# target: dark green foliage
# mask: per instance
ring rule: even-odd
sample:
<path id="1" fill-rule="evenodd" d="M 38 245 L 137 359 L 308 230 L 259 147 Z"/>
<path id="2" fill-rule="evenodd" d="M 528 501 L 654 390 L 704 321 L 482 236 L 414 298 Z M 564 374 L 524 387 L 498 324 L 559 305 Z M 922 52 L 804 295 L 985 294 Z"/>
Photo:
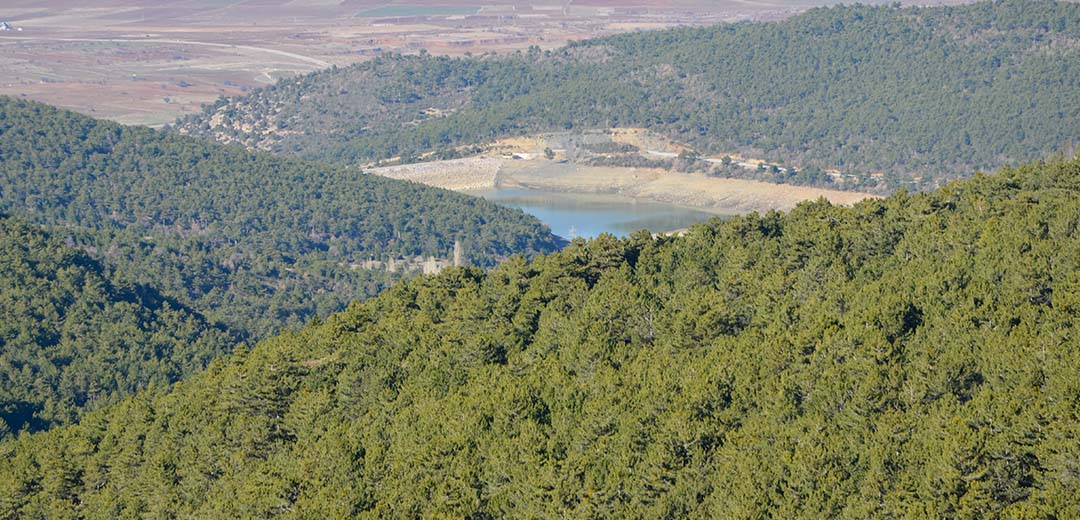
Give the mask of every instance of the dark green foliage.
<path id="1" fill-rule="evenodd" d="M 725 24 L 712 27 L 643 32 L 583 41 L 553 52 L 455 59 L 426 56 L 388 56 L 358 65 L 285 80 L 241 98 L 221 100 L 202 113 L 177 123 L 183 131 L 304 157 L 351 163 L 398 156 L 408 160 L 427 150 L 440 150 L 439 157 L 453 156 L 453 148 L 512 134 L 595 127 L 645 126 L 711 153 L 740 152 L 804 168 L 834 168 L 860 176 L 859 188 L 932 187 L 963 172 L 1038 159 L 1080 140 L 1080 5 L 1042 0 L 1006 0 L 954 7 L 913 8 L 852 6 L 815 9 L 780 23 Z M 798 175 L 782 181 L 826 185 L 830 178 L 819 175 Z M 878 170 L 887 174 L 880 181 L 867 175 Z M 755 176 L 736 167 L 731 174 Z"/>
<path id="2" fill-rule="evenodd" d="M 340 309 L 354 298 L 373 295 L 393 277 L 384 271 L 352 268 L 364 260 L 422 256 L 450 257 L 455 241 L 462 242 L 469 262 L 486 267 L 513 253 L 533 254 L 557 249 L 559 241 L 532 216 L 448 191 L 371 176 L 354 171 L 250 152 L 137 127 L 124 127 L 34 103 L 0 97 L 0 210 L 64 230 L 75 244 L 107 264 L 119 266 L 139 283 L 157 288 L 247 336 L 262 337 Z"/>
<path id="3" fill-rule="evenodd" d="M 1080 518 L 1080 160 L 1027 166 L 950 184 L 936 192 L 866 201 L 850 208 L 807 202 L 788 214 L 770 213 L 696 225 L 683 237 L 655 238 L 643 233 L 621 241 L 606 235 L 531 262 L 515 257 L 491 271 L 456 269 L 404 283 L 309 328 L 262 342 L 163 393 L 148 392 L 87 416 L 82 423 L 0 445 L 0 516 L 25 518 L 108 517 L 286 518 L 381 517 L 528 518 Z"/>
<path id="4" fill-rule="evenodd" d="M 43 230 L 9 217 L 0 216 L 0 329 L 0 440 L 23 429 L 34 430 L 75 421 L 82 411 L 115 402 L 149 385 L 163 387 L 204 367 L 212 359 L 228 352 L 237 340 L 199 315 L 152 289 L 125 281 L 83 253 L 66 246 Z"/>

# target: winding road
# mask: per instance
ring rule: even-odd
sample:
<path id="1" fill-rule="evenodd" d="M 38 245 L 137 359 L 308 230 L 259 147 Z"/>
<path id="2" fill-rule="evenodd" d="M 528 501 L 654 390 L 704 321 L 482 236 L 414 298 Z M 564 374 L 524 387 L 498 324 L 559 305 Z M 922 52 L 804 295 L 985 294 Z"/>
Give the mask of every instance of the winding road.
<path id="1" fill-rule="evenodd" d="M 174 39 L 159 39 L 145 38 L 141 39 L 129 38 L 65 38 L 43 37 L 11 36 L 0 36 L 3 40 L 82 42 L 129 43 L 154 43 L 177 44 L 246 50 L 266 53 L 288 58 L 316 65 L 321 68 L 331 67 L 331 63 L 311 57 L 280 50 L 253 46 Z"/>

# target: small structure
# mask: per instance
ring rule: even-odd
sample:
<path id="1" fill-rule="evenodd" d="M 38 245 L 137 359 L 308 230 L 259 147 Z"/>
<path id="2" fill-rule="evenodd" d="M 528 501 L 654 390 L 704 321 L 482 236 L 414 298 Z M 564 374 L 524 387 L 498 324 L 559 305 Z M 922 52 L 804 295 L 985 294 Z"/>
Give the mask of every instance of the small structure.
<path id="1" fill-rule="evenodd" d="M 464 254 L 464 249 L 460 241 L 456 240 L 454 245 L 453 256 L 453 265 L 456 267 L 462 267 L 465 265 Z"/>

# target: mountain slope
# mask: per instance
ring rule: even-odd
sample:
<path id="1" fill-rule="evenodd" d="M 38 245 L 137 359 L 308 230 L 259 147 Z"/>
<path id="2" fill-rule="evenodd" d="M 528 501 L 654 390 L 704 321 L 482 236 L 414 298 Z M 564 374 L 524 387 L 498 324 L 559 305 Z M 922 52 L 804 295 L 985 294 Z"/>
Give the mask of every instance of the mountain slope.
<path id="1" fill-rule="evenodd" d="M 212 359 L 228 352 L 237 340 L 192 311 L 146 287 L 128 283 L 82 253 L 66 246 L 46 231 L 13 218 L 0 216 L 0 403 L 0 440 L 25 428 L 31 430 L 72 422 L 85 410 L 112 403 L 150 385 L 165 386 L 204 367 Z"/>
<path id="2" fill-rule="evenodd" d="M 146 393 L 90 415 L 79 424 L 0 445 L 0 516 L 37 517 L 474 517 L 1074 518 L 1080 514 L 1080 365 L 1080 160 L 1003 170 L 919 195 L 900 194 L 846 208 L 807 202 L 788 214 L 770 213 L 694 226 L 685 237 L 599 238 L 532 261 L 510 260 L 489 273 L 467 268 L 415 279 L 299 332 L 272 338 L 165 392 Z"/>
<path id="3" fill-rule="evenodd" d="M 315 164 L 254 153 L 137 127 L 125 127 L 32 103 L 0 97 L 0 210 L 43 224 L 69 228 L 72 240 L 96 257 L 122 268 L 140 283 L 157 287 L 246 335 L 261 337 L 341 308 L 354 298 L 371 295 L 395 276 L 380 270 L 353 269 L 365 261 L 434 256 L 447 259 L 459 241 L 470 263 L 490 267 L 500 258 L 517 253 L 531 255 L 556 249 L 560 241 L 533 217 L 473 197 Z"/>
<path id="4" fill-rule="evenodd" d="M 579 42 L 553 52 L 467 58 L 385 56 L 370 62 L 289 79 L 239 98 L 221 99 L 202 114 L 178 121 L 179 131 L 281 153 L 348 164 L 399 156 L 408 159 L 431 149 L 450 157 L 454 147 L 486 142 L 501 136 L 574 128 L 648 127 L 709 153 L 743 153 L 800 167 L 835 168 L 860 178 L 854 187 L 888 189 L 916 185 L 932 187 L 963 172 L 1043 158 L 1080 140 L 1080 5 L 1042 0 L 1007 0 L 952 7 L 910 8 L 851 6 L 816 9 L 779 23 L 747 23 L 636 33 Z M 884 171 L 883 179 L 868 175 Z"/>

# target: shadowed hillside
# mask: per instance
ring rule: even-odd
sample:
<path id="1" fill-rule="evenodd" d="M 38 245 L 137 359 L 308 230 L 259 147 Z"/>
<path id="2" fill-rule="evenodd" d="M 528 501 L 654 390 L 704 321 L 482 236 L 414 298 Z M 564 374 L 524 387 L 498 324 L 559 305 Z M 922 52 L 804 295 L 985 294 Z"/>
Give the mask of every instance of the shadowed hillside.
<path id="1" fill-rule="evenodd" d="M 24 429 L 35 430 L 75 421 L 83 411 L 113 403 L 149 385 L 165 386 L 204 367 L 211 359 L 229 353 L 238 339 L 198 314 L 149 287 L 134 284 L 80 252 L 70 248 L 49 232 L 16 219 L 0 215 L 0 402 L 0 439 Z"/>
<path id="2" fill-rule="evenodd" d="M 427 257 L 451 258 L 455 243 L 461 243 L 466 262 L 486 267 L 515 252 L 530 255 L 555 250 L 561 242 L 534 217 L 472 197 L 327 166 L 255 153 L 139 127 L 125 127 L 37 104 L 0 97 L 0 210 L 36 223 L 57 226 L 76 245 L 108 264 L 119 266 L 137 282 L 157 288 L 248 337 L 263 337 L 341 309 L 351 300 L 372 295 L 402 273 L 363 269 L 364 261 Z"/>

